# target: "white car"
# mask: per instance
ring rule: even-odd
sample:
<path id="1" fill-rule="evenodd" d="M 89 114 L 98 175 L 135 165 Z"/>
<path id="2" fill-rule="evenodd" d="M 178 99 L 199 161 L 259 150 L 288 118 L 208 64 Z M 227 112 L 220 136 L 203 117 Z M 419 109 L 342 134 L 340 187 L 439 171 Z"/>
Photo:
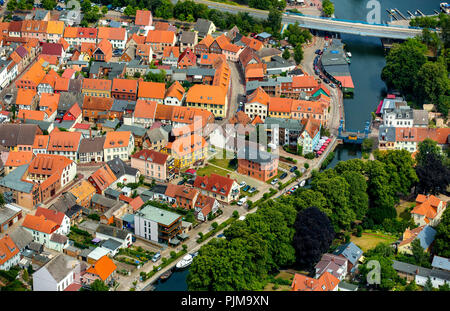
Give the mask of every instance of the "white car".
<path id="1" fill-rule="evenodd" d="M 244 181 L 239 184 L 239 185 L 242 189 L 242 187 L 246 186 L 246 182 Z"/>
<path id="2" fill-rule="evenodd" d="M 275 185 L 278 181 L 278 180 L 276 177 L 275 179 L 271 181 L 271 185 Z"/>
<path id="3" fill-rule="evenodd" d="M 246 202 L 247 198 L 246 196 L 242 198 L 237 202 L 237 205 L 241 206 Z"/>

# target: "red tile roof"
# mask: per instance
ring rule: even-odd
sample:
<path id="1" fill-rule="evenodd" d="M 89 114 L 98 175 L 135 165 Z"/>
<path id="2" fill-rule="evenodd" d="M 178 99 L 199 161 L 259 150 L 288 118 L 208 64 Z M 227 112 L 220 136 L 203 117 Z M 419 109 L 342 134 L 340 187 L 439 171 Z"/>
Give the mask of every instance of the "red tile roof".
<path id="1" fill-rule="evenodd" d="M 194 182 L 193 186 L 199 189 L 209 191 L 215 193 L 219 195 L 228 196 L 232 188 L 233 184 L 236 180 L 213 173 L 209 176 L 197 176 Z"/>
<path id="2" fill-rule="evenodd" d="M 54 210 L 47 209 L 42 207 L 38 207 L 34 215 L 39 217 L 42 216 L 46 218 L 44 219 L 50 220 L 59 225 L 60 226 L 61 226 L 64 219 L 65 215 L 64 213 Z"/>
<path id="3" fill-rule="evenodd" d="M 101 257 L 96 263 L 86 270 L 87 273 L 90 273 L 96 275 L 103 281 L 107 280 L 110 276 L 117 268 L 117 267 L 111 259 L 105 255 L 105 256 Z"/>
<path id="4" fill-rule="evenodd" d="M 0 240 L 0 266 L 4 264 L 6 262 L 11 259 L 18 254 L 20 250 L 18 248 L 14 242 L 8 234 L 7 234 L 2 238 Z"/>
<path id="5" fill-rule="evenodd" d="M 154 150 L 144 149 L 136 153 L 131 156 L 133 158 L 140 159 L 142 160 L 151 162 L 162 165 L 167 162 L 168 155 Z"/>
<path id="6" fill-rule="evenodd" d="M 333 291 L 337 287 L 340 282 L 338 278 L 337 278 L 327 271 L 321 275 L 318 279 L 311 278 L 301 274 L 295 274 L 293 282 L 291 286 L 293 291 Z"/>
<path id="7" fill-rule="evenodd" d="M 27 214 L 22 224 L 23 227 L 28 228 L 32 230 L 50 234 L 57 230 L 60 226 L 55 222 L 46 218 L 44 215 L 38 216 Z"/>

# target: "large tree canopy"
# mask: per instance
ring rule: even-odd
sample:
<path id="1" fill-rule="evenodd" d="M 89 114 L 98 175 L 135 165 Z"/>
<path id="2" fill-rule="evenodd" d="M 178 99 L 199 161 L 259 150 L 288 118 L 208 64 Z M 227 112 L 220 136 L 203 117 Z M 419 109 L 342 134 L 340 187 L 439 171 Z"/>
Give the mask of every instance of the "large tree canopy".
<path id="1" fill-rule="evenodd" d="M 293 240 L 294 247 L 296 251 L 297 263 L 299 266 L 309 269 L 320 260 L 322 254 L 328 250 L 334 238 L 335 234 L 334 230 L 328 217 L 316 207 L 310 207 L 299 212 L 294 225 L 296 231 Z"/>

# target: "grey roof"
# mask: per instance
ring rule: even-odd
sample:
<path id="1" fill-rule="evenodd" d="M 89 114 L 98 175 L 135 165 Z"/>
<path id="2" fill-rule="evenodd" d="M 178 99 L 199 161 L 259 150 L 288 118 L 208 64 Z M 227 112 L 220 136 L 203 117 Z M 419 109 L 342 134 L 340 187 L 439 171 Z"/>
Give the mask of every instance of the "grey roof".
<path id="1" fill-rule="evenodd" d="M 67 120 L 69 121 L 55 122 L 54 123 L 55 127 L 62 128 L 66 129 L 67 130 L 71 128 L 72 128 L 75 123 L 75 121 L 71 121 Z"/>
<path id="2" fill-rule="evenodd" d="M 37 125 L 42 131 L 46 130 L 48 131 L 50 127 L 53 123 L 53 122 L 42 121 L 38 120 L 26 119 L 24 122 L 27 124 Z"/>
<path id="3" fill-rule="evenodd" d="M 245 159 L 253 162 L 264 163 L 270 162 L 276 159 L 277 155 L 272 154 L 265 151 L 259 150 L 255 148 L 251 147 L 248 147 L 244 148 L 240 148 L 238 151 L 237 158 L 240 159 Z"/>
<path id="4" fill-rule="evenodd" d="M 267 63 L 267 69 L 273 69 L 290 67 L 294 66 L 295 68 L 295 64 L 294 63 L 279 56 L 273 56 L 271 61 Z"/>
<path id="5" fill-rule="evenodd" d="M 184 44 L 193 44 L 195 43 L 196 33 L 191 31 L 182 31 L 180 35 L 180 37 L 179 41 Z"/>
<path id="6" fill-rule="evenodd" d="M 1 226 L 6 222 L 15 216 L 19 211 L 14 209 L 14 206 L 13 208 L 9 208 L 8 205 L 10 204 L 7 204 L 3 206 L 0 206 L 0 226 Z"/>
<path id="7" fill-rule="evenodd" d="M 297 130 L 301 131 L 302 130 L 304 126 L 302 124 L 300 120 L 298 120 L 290 119 L 269 117 L 265 119 L 265 124 L 268 125 L 277 125 L 281 128 L 283 128 L 291 130 Z"/>
<path id="8" fill-rule="evenodd" d="M 138 136 L 143 137 L 146 133 L 147 129 L 141 126 L 133 125 L 126 125 L 124 124 L 120 127 L 119 127 L 117 131 L 131 131 L 134 136 Z"/>
<path id="9" fill-rule="evenodd" d="M 107 188 L 104 192 L 105 196 L 112 199 L 117 200 L 119 197 L 121 193 L 121 192 L 118 191 L 111 188 Z"/>
<path id="10" fill-rule="evenodd" d="M 246 83 L 246 90 L 247 94 L 251 93 L 259 87 L 261 86 L 262 87 L 267 86 L 274 87 L 280 83 L 275 79 L 269 78 L 271 79 L 263 80 L 265 81 L 260 81 L 254 80 L 256 81 L 250 81 Z"/>
<path id="11" fill-rule="evenodd" d="M 200 37 L 201 36 L 205 36 L 207 34 L 212 23 L 211 21 L 205 19 L 199 18 L 196 22 L 194 26 L 194 30 L 199 32 Z"/>
<path id="12" fill-rule="evenodd" d="M 116 240 L 109 238 L 111 239 L 104 240 L 100 245 L 101 247 L 109 249 L 114 251 L 115 250 L 121 247 L 122 244 Z"/>
<path id="13" fill-rule="evenodd" d="M 128 236 L 129 232 L 125 230 L 122 230 L 112 226 L 100 224 L 97 229 L 96 232 L 99 233 L 112 237 L 118 238 L 124 240 Z"/>
<path id="14" fill-rule="evenodd" d="M 356 291 L 358 288 L 358 286 L 350 283 L 344 282 L 346 281 L 341 281 L 340 283 L 339 281 L 338 287 L 341 288 L 345 289 L 349 291 Z"/>
<path id="15" fill-rule="evenodd" d="M 383 125 L 379 127 L 379 138 L 378 136 L 379 141 L 385 141 L 394 142 L 396 141 L 395 128 L 396 127 L 387 127 Z"/>
<path id="16" fill-rule="evenodd" d="M 38 253 L 39 252 L 43 251 L 43 244 L 38 243 L 33 241 L 34 242 L 29 243 L 28 248 L 29 249 Z"/>
<path id="17" fill-rule="evenodd" d="M 355 265 L 363 253 L 361 249 L 352 242 L 339 246 L 333 253 L 335 255 L 341 255 L 348 259 L 353 265 Z"/>
<path id="18" fill-rule="evenodd" d="M 45 268 L 52 276 L 54 278 L 56 282 L 59 282 L 65 278 L 69 273 L 73 271 L 73 266 L 72 268 L 71 260 L 73 263 L 73 259 L 65 255 L 61 254 L 60 254 L 48 262 L 43 268 Z"/>
<path id="19" fill-rule="evenodd" d="M 56 243 L 63 244 L 65 244 L 67 242 L 68 238 L 65 236 L 57 233 L 53 233 L 50 239 L 52 241 Z"/>
<path id="20" fill-rule="evenodd" d="M 70 79 L 69 81 L 68 92 L 70 93 L 74 93 L 78 94 L 81 92 L 82 86 L 82 79 Z"/>
<path id="21" fill-rule="evenodd" d="M 427 249 L 429 249 L 428 248 L 434 240 L 436 234 L 436 230 L 430 226 L 428 225 L 427 225 L 420 231 L 416 238 L 418 238 L 422 247 L 422 248 Z"/>
<path id="22" fill-rule="evenodd" d="M 348 65 L 345 65 L 339 64 L 337 65 L 330 65 L 324 66 L 325 71 L 331 75 L 334 76 L 348 76 L 350 75 L 350 71 Z"/>
<path id="23" fill-rule="evenodd" d="M 109 26 L 115 28 L 119 28 L 121 27 L 121 23 L 113 20 L 109 23 Z"/>
<path id="24" fill-rule="evenodd" d="M 97 194 L 98 193 L 94 194 L 91 200 L 92 203 L 98 204 L 105 207 L 109 208 L 109 209 L 114 207 L 119 204 L 122 205 L 121 203 L 115 200 L 108 198 L 103 195 Z"/>
<path id="25" fill-rule="evenodd" d="M 168 138 L 168 132 L 167 132 L 159 127 L 160 128 L 155 128 L 151 129 L 146 132 L 146 138 L 148 138 L 153 145 L 153 142 L 157 142 L 166 140 L 167 142 Z"/>
<path id="26" fill-rule="evenodd" d="M 82 257 L 88 257 L 88 256 L 95 248 L 91 246 L 89 248 L 83 249 L 81 250 L 80 255 Z"/>
<path id="27" fill-rule="evenodd" d="M 450 272 L 434 269 L 430 269 L 411 264 L 393 260 L 393 266 L 394 270 L 408 274 L 414 275 L 418 275 L 427 278 L 427 277 L 434 278 L 432 277 L 438 278 L 444 280 L 450 281 Z"/>
<path id="28" fill-rule="evenodd" d="M 14 147 L 18 145 L 33 145 L 35 136 L 37 131 L 37 126 L 33 124 L 13 124 L 7 123 L 9 124 L 2 123 L 0 126 L 0 145 L 7 147 Z"/>
<path id="29" fill-rule="evenodd" d="M 0 179 L 0 186 L 22 192 L 26 193 L 30 193 L 31 192 L 33 187 L 33 183 L 29 182 L 22 181 L 22 178 L 28 168 L 29 163 L 24 165 L 20 166 L 15 169 L 7 175 L 4 177 Z"/>
<path id="30" fill-rule="evenodd" d="M 115 128 L 120 122 L 120 120 L 119 119 L 109 120 L 108 119 L 103 122 L 102 127 L 106 127 L 115 129 Z"/>
<path id="31" fill-rule="evenodd" d="M 450 271 L 450 259 L 442 257 L 436 255 L 433 257 L 432 266 L 433 268 L 437 268 Z"/>
<path id="32" fill-rule="evenodd" d="M 186 75 L 189 76 L 199 75 L 204 76 L 212 76 L 212 78 L 215 74 L 215 69 L 211 68 L 197 67 L 188 67 Z"/>
<path id="33" fill-rule="evenodd" d="M 134 107 L 136 103 L 135 101 L 123 100 L 121 100 L 115 99 L 111 108 L 111 111 L 124 112 L 129 104 L 131 103 L 129 102 L 134 102 Z"/>
<path id="34" fill-rule="evenodd" d="M 271 34 L 266 32 L 262 32 L 262 33 L 255 35 L 258 37 L 260 37 L 266 39 L 271 37 L 272 36 Z"/>
<path id="35" fill-rule="evenodd" d="M 282 53 L 282 51 L 275 48 L 262 48 L 262 49 L 256 52 L 256 53 L 260 58 L 264 58 L 265 57 L 278 55 Z"/>
<path id="36" fill-rule="evenodd" d="M 324 273 L 324 272 L 328 272 L 332 274 L 339 279 L 340 275 L 337 271 L 341 268 L 346 264 L 347 260 L 346 258 L 343 258 L 336 255 L 325 253 L 322 257 L 320 261 L 316 264 L 315 268 L 317 272 L 317 275 L 320 275 Z"/>
<path id="37" fill-rule="evenodd" d="M 348 68 L 348 64 L 346 60 L 346 57 L 342 42 L 338 40 L 333 39 L 332 43 L 331 44 L 328 48 L 324 50 L 322 55 L 321 58 L 321 62 L 323 66 L 336 65 L 346 65 Z"/>
<path id="38" fill-rule="evenodd" d="M 174 81 L 182 81 L 186 80 L 186 72 L 181 72 L 177 73 L 173 73 L 171 77 L 171 80 Z"/>
<path id="39" fill-rule="evenodd" d="M 139 170 L 132 167 L 126 164 L 122 160 L 118 158 L 115 158 L 107 162 L 107 164 L 113 172 L 116 177 L 119 178 L 124 175 L 126 174 L 127 175 L 136 176 Z"/>
<path id="40" fill-rule="evenodd" d="M 414 126 L 428 126 L 428 112 L 425 110 L 413 110 Z"/>
<path id="41" fill-rule="evenodd" d="M 98 74 L 100 70 L 100 68 L 106 68 L 110 69 L 109 73 L 108 74 L 108 79 L 113 79 L 118 77 L 124 70 L 127 64 L 123 63 L 109 62 L 108 63 L 102 62 L 93 62 L 90 68 L 89 74 Z"/>
<path id="42" fill-rule="evenodd" d="M 154 194 L 165 194 L 167 187 L 167 185 L 163 185 L 155 184 L 149 191 Z M 145 192 L 142 194 L 146 195 Z"/>
<path id="43" fill-rule="evenodd" d="M 76 103 L 77 103 L 81 110 L 82 106 L 83 100 L 83 95 L 80 91 L 80 93 L 76 93 L 62 92 L 59 99 L 58 106 L 57 111 L 58 109 L 58 115 L 63 115 Z"/>
<path id="44" fill-rule="evenodd" d="M 20 226 L 20 227 L 15 228 L 14 230 L 9 233 L 9 235 L 14 242 L 20 250 L 24 249 L 27 246 L 34 240 L 32 234 L 27 230 Z"/>
<path id="45" fill-rule="evenodd" d="M 66 213 L 69 209 L 77 204 L 76 199 L 77 199 L 72 193 L 68 192 L 67 192 L 62 195 L 58 197 L 58 198 L 49 208 L 49 209 L 58 211 L 64 213 Z"/>
<path id="46" fill-rule="evenodd" d="M 102 137 L 87 138 L 81 139 L 78 153 L 88 153 L 99 152 L 103 152 L 103 148 L 106 137 L 102 135 Z"/>
<path id="47" fill-rule="evenodd" d="M 171 225 L 174 222 L 181 218 L 181 215 L 165 210 L 149 205 L 147 205 L 135 214 L 145 218 L 167 226 Z"/>

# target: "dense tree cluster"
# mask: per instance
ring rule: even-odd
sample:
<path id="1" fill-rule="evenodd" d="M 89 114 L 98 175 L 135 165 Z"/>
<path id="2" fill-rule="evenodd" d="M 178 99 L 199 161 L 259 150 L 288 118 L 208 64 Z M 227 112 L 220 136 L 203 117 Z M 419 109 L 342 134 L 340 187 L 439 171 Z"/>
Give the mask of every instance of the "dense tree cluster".
<path id="1" fill-rule="evenodd" d="M 198 255 L 191 266 L 187 281 L 189 290 L 259 290 L 264 286 L 264 281 L 269 273 L 275 271 L 281 267 L 291 265 L 295 260 L 295 251 L 292 245 L 292 241 L 294 233 L 294 224 L 296 216 L 296 210 L 288 205 L 276 205 L 272 200 L 260 206 L 257 212 L 248 215 L 244 221 L 235 221 L 224 233 L 227 239 L 214 239 L 200 249 Z"/>
<path id="2" fill-rule="evenodd" d="M 323 0 L 322 3 L 323 12 L 325 16 L 332 16 L 334 13 L 334 4 L 329 0 Z"/>
<path id="3" fill-rule="evenodd" d="M 433 244 L 433 253 L 446 258 L 450 258 L 450 208 L 447 207 L 442 216 L 440 223 L 437 225 L 436 230 L 437 231 L 434 243 Z"/>
<path id="4" fill-rule="evenodd" d="M 328 251 L 334 238 L 335 233 L 330 221 L 326 214 L 321 211 L 316 207 L 308 207 L 298 213 L 294 226 L 296 230 L 293 240 L 294 247 L 296 252 L 297 265 L 302 268 L 311 269 L 320 259 L 323 254 Z"/>
<path id="5" fill-rule="evenodd" d="M 422 17 L 414 19 L 410 22 L 415 26 L 434 28 L 441 27 L 441 36 L 427 28 L 424 28 L 421 36 L 413 39 L 409 39 L 401 44 L 395 44 L 389 53 L 386 58 L 386 65 L 383 69 L 381 77 L 385 81 L 389 88 L 393 88 L 398 90 L 404 94 L 408 99 L 414 102 L 419 106 L 427 103 L 431 103 L 437 105 L 437 110 L 447 116 L 450 105 L 450 80 L 448 74 L 450 67 L 450 17 L 444 14 L 440 14 L 438 18 L 432 17 Z M 431 51 L 434 58 L 430 60 L 426 59 Z"/>

